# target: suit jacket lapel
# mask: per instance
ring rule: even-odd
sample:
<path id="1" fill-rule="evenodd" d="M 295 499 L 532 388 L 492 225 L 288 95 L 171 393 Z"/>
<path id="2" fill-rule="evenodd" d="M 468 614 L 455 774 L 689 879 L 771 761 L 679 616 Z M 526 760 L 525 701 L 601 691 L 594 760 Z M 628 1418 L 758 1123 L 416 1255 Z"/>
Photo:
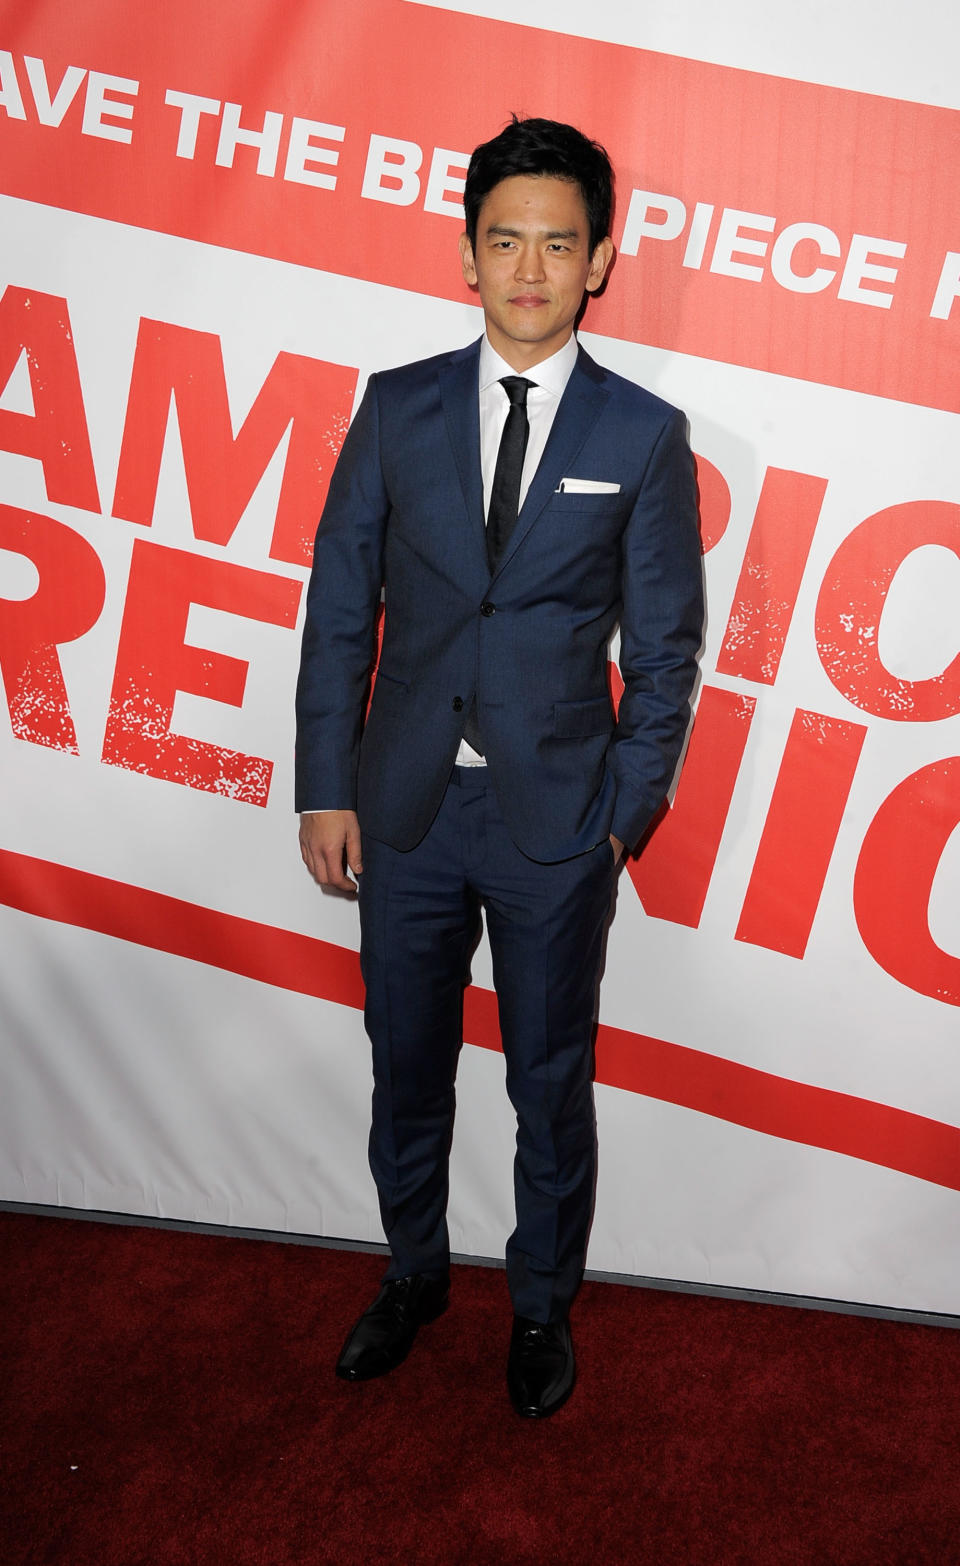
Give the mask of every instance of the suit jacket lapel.
<path id="1" fill-rule="evenodd" d="M 469 517 L 469 526 L 481 561 L 486 571 L 485 520 L 483 510 L 483 488 L 480 455 L 480 437 L 478 381 L 480 340 L 473 345 L 452 356 L 440 371 L 441 398 L 448 434 L 454 455 Z"/>
<path id="2" fill-rule="evenodd" d="M 562 397 L 540 462 L 520 511 L 517 524 L 508 541 L 495 574 L 500 574 L 532 527 L 566 474 L 609 398 L 609 392 L 603 387 L 604 371 L 580 348 L 578 358 Z"/>

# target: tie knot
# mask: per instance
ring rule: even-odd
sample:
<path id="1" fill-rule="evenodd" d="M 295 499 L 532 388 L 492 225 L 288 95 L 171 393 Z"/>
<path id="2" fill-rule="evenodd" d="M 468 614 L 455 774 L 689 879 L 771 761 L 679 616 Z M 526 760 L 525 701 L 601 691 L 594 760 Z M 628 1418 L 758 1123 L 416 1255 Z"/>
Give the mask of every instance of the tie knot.
<path id="1" fill-rule="evenodd" d="M 512 406 L 525 407 L 528 389 L 537 384 L 527 379 L 519 376 L 506 376 L 499 381 L 505 391 Z"/>

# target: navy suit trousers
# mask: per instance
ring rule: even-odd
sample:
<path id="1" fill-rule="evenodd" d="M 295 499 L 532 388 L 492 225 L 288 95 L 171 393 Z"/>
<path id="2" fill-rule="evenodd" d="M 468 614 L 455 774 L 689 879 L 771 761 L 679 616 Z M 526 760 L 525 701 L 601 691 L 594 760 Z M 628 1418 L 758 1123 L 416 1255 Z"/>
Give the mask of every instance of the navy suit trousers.
<path id="1" fill-rule="evenodd" d="M 370 1160 L 392 1258 L 387 1277 L 443 1272 L 449 1263 L 446 1211 L 457 1063 L 462 1040 L 462 999 L 483 911 L 490 943 L 506 1067 L 506 1088 L 517 1116 L 515 1175 L 516 1227 L 506 1247 L 508 1281 L 515 1313 L 545 1322 L 565 1316 L 582 1275 L 595 1183 L 596 1139 L 592 1089 L 594 1020 L 604 932 L 612 901 L 615 862 L 608 839 L 576 858 L 544 864 L 522 855 L 508 834 L 485 768 L 455 768 L 435 821 L 417 847 L 404 853 L 365 835 L 360 883 L 361 959 L 367 994 L 365 1020 L 373 1051 L 374 1084 Z"/>

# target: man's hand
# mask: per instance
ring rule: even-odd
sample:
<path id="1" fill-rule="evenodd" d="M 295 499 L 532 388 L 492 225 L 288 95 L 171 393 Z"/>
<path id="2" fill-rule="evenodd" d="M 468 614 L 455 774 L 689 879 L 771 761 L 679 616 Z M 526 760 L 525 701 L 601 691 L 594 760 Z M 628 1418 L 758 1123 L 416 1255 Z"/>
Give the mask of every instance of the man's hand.
<path id="1" fill-rule="evenodd" d="M 614 855 L 614 863 L 615 867 L 619 864 L 624 852 L 625 844 L 612 834 L 610 834 L 609 839 Z"/>
<path id="2" fill-rule="evenodd" d="M 356 813 L 349 810 L 325 810 L 300 815 L 299 841 L 303 861 L 317 883 L 347 892 L 356 892 L 356 883 L 346 874 L 346 866 L 356 875 L 362 871 L 360 827 Z"/>

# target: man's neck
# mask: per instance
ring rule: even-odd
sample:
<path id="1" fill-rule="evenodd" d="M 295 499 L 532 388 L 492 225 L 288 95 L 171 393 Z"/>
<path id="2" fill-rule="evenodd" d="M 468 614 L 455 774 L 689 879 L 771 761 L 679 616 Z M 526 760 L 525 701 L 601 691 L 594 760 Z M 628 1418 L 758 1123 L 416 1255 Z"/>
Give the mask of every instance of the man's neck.
<path id="1" fill-rule="evenodd" d="M 570 343 L 575 334 L 572 329 L 563 342 L 522 344 L 510 339 L 502 341 L 493 338 L 487 329 L 487 339 L 500 357 L 518 374 L 525 375 L 541 363 L 552 358 Z"/>

